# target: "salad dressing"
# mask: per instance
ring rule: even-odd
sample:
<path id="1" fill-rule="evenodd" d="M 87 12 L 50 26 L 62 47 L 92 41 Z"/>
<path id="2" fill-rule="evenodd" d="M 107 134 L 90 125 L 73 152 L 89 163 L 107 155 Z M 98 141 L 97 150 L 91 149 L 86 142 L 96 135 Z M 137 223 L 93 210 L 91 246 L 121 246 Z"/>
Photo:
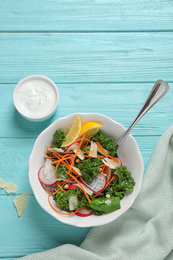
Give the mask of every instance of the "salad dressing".
<path id="1" fill-rule="evenodd" d="M 25 81 L 19 88 L 17 94 L 17 105 L 20 110 L 24 112 L 27 116 L 34 117 L 41 117 L 43 116 L 53 109 L 54 106 L 56 101 L 56 94 L 53 88 L 50 83 L 41 79 L 32 79 Z"/>

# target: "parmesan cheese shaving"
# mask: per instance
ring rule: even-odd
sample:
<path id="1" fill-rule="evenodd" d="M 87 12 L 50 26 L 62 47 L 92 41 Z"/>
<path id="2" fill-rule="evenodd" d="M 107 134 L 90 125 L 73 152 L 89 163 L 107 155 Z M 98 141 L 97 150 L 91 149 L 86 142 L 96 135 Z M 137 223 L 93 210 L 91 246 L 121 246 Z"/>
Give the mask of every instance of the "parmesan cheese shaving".
<path id="1" fill-rule="evenodd" d="M 90 149 L 89 153 L 89 157 L 90 156 L 94 158 L 97 158 L 97 144 L 95 142 L 91 141 Z"/>
<path id="2" fill-rule="evenodd" d="M 8 193 L 16 193 L 17 189 L 17 185 L 16 185 L 12 182 L 7 183 L 3 180 L 0 178 L 0 188 L 2 188 Z"/>
<path id="3" fill-rule="evenodd" d="M 22 194 L 17 197 L 13 200 L 13 202 L 17 210 L 18 216 L 21 216 L 26 207 L 28 202 L 29 194 L 30 193 L 26 192 Z"/>
<path id="4" fill-rule="evenodd" d="M 16 193 L 17 189 L 17 185 L 16 185 L 12 182 L 7 183 L 4 187 L 4 190 L 8 193 Z"/>
<path id="5" fill-rule="evenodd" d="M 78 168 L 74 166 L 72 166 L 72 167 L 78 175 L 82 175 L 82 174 L 79 168 Z"/>
<path id="6" fill-rule="evenodd" d="M 0 178 L 0 188 L 4 188 L 6 184 L 7 183 Z"/>
<path id="7" fill-rule="evenodd" d="M 60 153 L 65 151 L 61 148 L 55 148 L 57 147 L 51 148 L 47 147 L 47 151 L 48 150 L 51 152 L 57 152 Z"/>
<path id="8" fill-rule="evenodd" d="M 106 157 L 107 158 L 102 159 L 102 162 L 107 166 L 112 169 L 114 169 L 119 166 L 119 164 L 115 162 L 115 161 L 111 159 Z"/>

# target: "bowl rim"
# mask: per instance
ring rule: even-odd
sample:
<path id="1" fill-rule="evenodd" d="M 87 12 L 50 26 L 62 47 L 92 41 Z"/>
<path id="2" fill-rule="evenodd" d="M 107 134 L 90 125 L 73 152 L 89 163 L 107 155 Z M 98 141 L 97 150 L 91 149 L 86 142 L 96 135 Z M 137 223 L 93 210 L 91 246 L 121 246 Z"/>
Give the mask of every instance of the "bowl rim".
<path id="1" fill-rule="evenodd" d="M 78 222 L 74 223 L 74 222 L 70 220 L 72 219 L 67 217 L 61 218 L 62 215 L 61 215 L 56 212 L 55 211 L 51 212 L 47 209 L 42 201 L 39 200 L 39 196 L 38 195 L 35 191 L 33 187 L 33 183 L 31 171 L 31 162 L 33 155 L 33 153 L 37 145 L 37 141 L 39 140 L 40 136 L 44 135 L 50 129 L 55 125 L 56 125 L 59 120 L 66 120 L 70 117 L 77 115 L 83 116 L 84 115 L 100 116 L 107 120 L 109 120 L 112 122 L 117 124 L 124 132 L 126 129 L 123 125 L 107 116 L 104 115 L 99 113 L 74 113 L 57 119 L 40 133 L 36 139 L 30 156 L 28 164 L 29 168 L 29 181 L 34 195 L 39 205 L 48 213 L 56 219 L 63 223 L 70 225 L 72 225 L 78 227 L 91 227 L 104 225 L 109 223 L 113 221 L 126 212 L 132 205 L 137 197 L 139 193 L 141 188 L 144 171 L 144 166 L 143 159 L 138 146 L 137 142 L 134 137 L 130 134 L 127 137 L 127 139 L 131 140 L 135 146 L 136 151 L 138 155 L 140 162 L 140 170 L 141 174 L 140 176 L 140 180 L 137 186 L 136 187 L 136 196 L 132 198 L 129 204 L 126 208 L 122 209 L 120 214 L 117 214 L 117 216 L 110 220 L 108 217 L 107 219 L 102 221 L 98 221 L 98 223 L 94 223 L 94 225 L 89 223 L 85 224 L 79 223 Z M 109 214 L 104 214 L 107 215 Z"/>
<path id="2" fill-rule="evenodd" d="M 35 74 L 37 75 L 31 75 L 24 78 L 19 81 L 15 87 L 13 91 L 13 102 L 15 107 L 19 114 L 20 114 L 25 118 L 31 121 L 43 121 L 51 117 L 54 113 L 55 112 L 59 102 L 59 92 L 58 88 L 54 82 L 49 78 L 43 75 L 39 75 Z M 17 93 L 20 87 L 23 83 L 27 81 L 32 80 L 33 79 L 40 79 L 44 81 L 49 83 L 49 84 L 53 89 L 54 90 L 56 99 L 54 105 L 51 110 L 49 110 L 44 114 L 41 116 L 29 116 L 26 114 L 18 107 L 17 102 Z"/>

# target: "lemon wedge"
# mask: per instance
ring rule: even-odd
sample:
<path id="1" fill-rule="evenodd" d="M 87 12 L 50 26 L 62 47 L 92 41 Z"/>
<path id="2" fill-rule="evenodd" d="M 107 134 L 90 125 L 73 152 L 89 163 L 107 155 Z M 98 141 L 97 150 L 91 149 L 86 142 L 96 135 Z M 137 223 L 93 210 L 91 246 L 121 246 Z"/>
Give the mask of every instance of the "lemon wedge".
<path id="1" fill-rule="evenodd" d="M 79 136 L 82 136 L 85 132 L 86 134 L 86 136 L 85 137 L 89 139 L 98 132 L 98 131 L 102 126 L 103 125 L 97 122 L 91 121 L 89 121 L 85 123 L 81 126 L 81 130 Z"/>
<path id="2" fill-rule="evenodd" d="M 66 136 L 66 142 L 65 140 L 61 146 L 62 147 L 66 147 L 73 143 L 79 136 L 81 129 L 81 119 L 79 115 L 77 115 L 74 120 L 72 125 L 69 131 Z"/>

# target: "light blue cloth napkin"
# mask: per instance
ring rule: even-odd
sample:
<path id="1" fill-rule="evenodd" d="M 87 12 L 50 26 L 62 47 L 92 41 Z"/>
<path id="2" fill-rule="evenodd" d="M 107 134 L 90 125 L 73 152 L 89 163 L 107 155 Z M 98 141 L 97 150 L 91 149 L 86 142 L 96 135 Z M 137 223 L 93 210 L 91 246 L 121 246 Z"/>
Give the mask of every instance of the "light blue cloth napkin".
<path id="1" fill-rule="evenodd" d="M 28 260 L 53 260 L 58 259 L 81 260 L 127 260 L 162 260 L 164 259 L 169 260 L 173 259 L 173 125 L 165 132 L 158 142 L 151 158 L 145 174 L 142 186 L 140 193 L 130 209 L 120 217 L 109 224 L 91 229 L 86 238 L 83 242 L 80 247 L 74 245 L 68 244 L 43 252 L 27 256 L 19 259 Z"/>

